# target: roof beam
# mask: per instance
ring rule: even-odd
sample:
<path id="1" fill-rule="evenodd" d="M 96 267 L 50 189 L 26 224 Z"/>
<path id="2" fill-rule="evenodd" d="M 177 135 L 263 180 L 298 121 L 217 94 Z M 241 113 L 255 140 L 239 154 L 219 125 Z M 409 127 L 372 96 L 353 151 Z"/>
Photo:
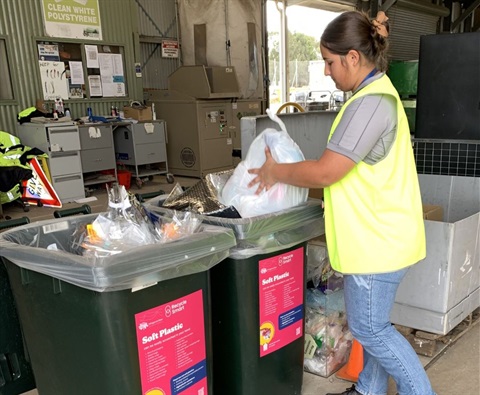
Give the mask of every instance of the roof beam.
<path id="1" fill-rule="evenodd" d="M 450 32 L 452 33 L 469 15 L 471 15 L 480 4 L 480 0 L 475 0 L 470 5 L 452 24 L 450 28 Z"/>

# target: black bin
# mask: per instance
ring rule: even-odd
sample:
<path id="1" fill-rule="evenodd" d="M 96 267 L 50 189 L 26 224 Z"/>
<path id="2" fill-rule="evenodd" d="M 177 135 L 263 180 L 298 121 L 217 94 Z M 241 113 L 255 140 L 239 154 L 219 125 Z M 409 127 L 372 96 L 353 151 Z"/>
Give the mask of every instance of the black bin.
<path id="1" fill-rule="evenodd" d="M 165 395 L 197 393 L 213 394 L 210 294 L 210 268 L 227 257 L 235 239 L 232 231 L 204 224 L 202 231 L 176 242 L 138 247 L 119 254 L 93 260 L 69 252 L 71 234 L 77 229 L 93 221 L 95 214 L 35 223 L 0 234 L 0 244 L 32 364 L 39 393 L 43 395 L 132 394 Z"/>
<path id="2" fill-rule="evenodd" d="M 286 395 L 300 395 L 303 381 L 305 280 L 306 270 L 306 249 L 307 241 L 324 233 L 323 211 L 318 200 L 311 199 L 306 204 L 274 213 L 250 218 L 235 219 L 201 216 L 204 222 L 234 230 L 237 244 L 226 259 L 211 269 L 213 358 L 214 393 L 221 395 L 261 395 L 265 394 Z M 154 213 L 165 213 L 169 211 L 161 207 L 162 197 L 158 197 L 145 203 L 146 209 Z"/>
<path id="3" fill-rule="evenodd" d="M 23 393 L 35 388 L 35 382 L 32 369 L 28 358 L 28 354 L 24 346 L 24 342 L 16 309 L 7 273 L 4 264 L 0 261 L 0 395 L 15 395 Z"/>

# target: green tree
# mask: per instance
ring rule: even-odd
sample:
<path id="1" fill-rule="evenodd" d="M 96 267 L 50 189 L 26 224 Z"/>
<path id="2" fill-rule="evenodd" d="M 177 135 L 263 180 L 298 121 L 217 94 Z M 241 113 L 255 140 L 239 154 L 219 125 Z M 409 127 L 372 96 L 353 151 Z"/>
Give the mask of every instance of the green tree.
<path id="1" fill-rule="evenodd" d="M 319 42 L 314 37 L 306 35 L 302 33 L 292 33 L 288 31 L 288 61 L 307 61 L 320 59 Z M 278 32 L 271 32 L 269 35 L 269 59 L 272 61 L 279 61 L 279 44 L 280 40 Z"/>
<path id="2" fill-rule="evenodd" d="M 288 47 L 289 75 L 288 82 L 290 86 L 299 87 L 308 85 L 309 77 L 308 67 L 309 61 L 321 59 L 319 48 L 319 42 L 314 37 L 306 35 L 302 33 L 293 33 L 288 30 Z M 278 32 L 271 32 L 269 35 L 269 57 L 270 77 L 273 83 L 277 84 L 277 75 L 276 71 L 279 63 L 279 52 L 280 38 Z"/>
<path id="3" fill-rule="evenodd" d="M 269 32 L 268 40 L 269 50 L 269 57 L 270 61 L 274 61 L 278 62 L 279 60 L 279 44 L 280 40 L 279 33 L 277 32 Z"/>
<path id="4" fill-rule="evenodd" d="M 288 56 L 290 61 L 294 60 L 301 61 L 305 61 L 316 60 L 320 59 L 319 43 L 314 37 L 306 35 L 302 33 L 294 33 L 288 32 Z"/>

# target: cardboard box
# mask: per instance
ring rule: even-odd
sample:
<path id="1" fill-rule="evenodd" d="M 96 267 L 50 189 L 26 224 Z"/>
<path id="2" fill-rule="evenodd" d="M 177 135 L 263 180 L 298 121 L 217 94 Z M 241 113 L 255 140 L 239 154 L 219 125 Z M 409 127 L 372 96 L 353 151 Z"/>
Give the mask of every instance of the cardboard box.
<path id="1" fill-rule="evenodd" d="M 308 243 L 313 245 L 326 246 L 326 237 L 325 233 L 321 234 L 321 235 L 309 240 Z"/>
<path id="2" fill-rule="evenodd" d="M 436 221 L 443 221 L 443 210 L 442 206 L 434 205 L 425 205 L 427 204 L 423 205 L 423 218 L 427 220 Z"/>
<path id="3" fill-rule="evenodd" d="M 153 119 L 152 115 L 152 111 L 150 107 L 139 108 L 135 108 L 128 106 L 124 106 L 123 110 L 125 115 L 125 118 L 131 118 L 135 119 L 139 121 L 149 121 Z"/>
<path id="4" fill-rule="evenodd" d="M 316 189 L 309 189 L 309 192 L 308 197 L 318 199 L 323 199 L 323 188 L 318 188 Z"/>

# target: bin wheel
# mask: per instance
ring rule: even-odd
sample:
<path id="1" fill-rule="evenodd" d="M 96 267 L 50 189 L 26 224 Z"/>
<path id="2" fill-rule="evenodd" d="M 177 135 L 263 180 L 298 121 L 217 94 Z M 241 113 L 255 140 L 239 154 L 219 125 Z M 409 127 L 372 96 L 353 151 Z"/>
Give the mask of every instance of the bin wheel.
<path id="1" fill-rule="evenodd" d="M 141 189 L 143 186 L 143 182 L 141 178 L 139 177 L 137 177 L 136 180 L 136 184 L 139 189 Z"/>
<path id="2" fill-rule="evenodd" d="M 167 182 L 170 184 L 174 183 L 174 176 L 172 174 L 168 173 L 166 177 Z"/>

